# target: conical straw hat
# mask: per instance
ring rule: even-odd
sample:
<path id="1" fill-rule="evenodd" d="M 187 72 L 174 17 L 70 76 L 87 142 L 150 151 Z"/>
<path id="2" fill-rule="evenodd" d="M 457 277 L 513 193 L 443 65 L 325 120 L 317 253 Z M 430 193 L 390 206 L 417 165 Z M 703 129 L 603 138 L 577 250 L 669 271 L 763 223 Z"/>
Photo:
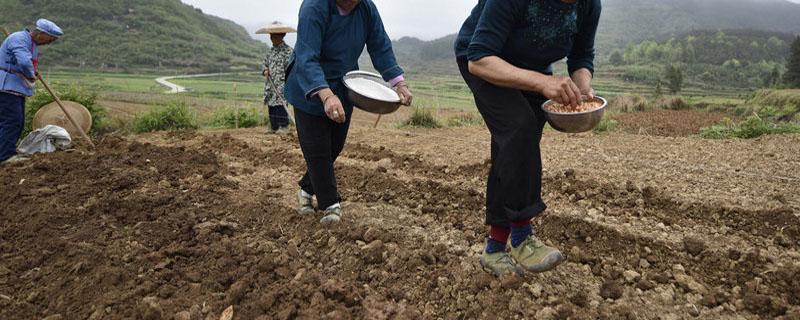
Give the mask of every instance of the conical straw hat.
<path id="1" fill-rule="evenodd" d="M 297 32 L 295 29 L 287 25 L 281 23 L 276 21 L 268 26 L 260 29 L 255 34 L 268 34 L 289 33 L 293 33 Z"/>
<path id="2" fill-rule="evenodd" d="M 56 125 L 65 129 L 73 136 L 80 135 L 80 132 L 74 128 L 68 118 L 55 101 L 44 106 L 35 113 L 32 125 L 34 130 L 41 128 L 47 125 Z M 78 103 L 70 101 L 62 101 L 64 106 L 79 126 L 83 128 L 84 132 L 88 133 L 92 124 L 92 118 L 90 113 L 86 107 Z"/>

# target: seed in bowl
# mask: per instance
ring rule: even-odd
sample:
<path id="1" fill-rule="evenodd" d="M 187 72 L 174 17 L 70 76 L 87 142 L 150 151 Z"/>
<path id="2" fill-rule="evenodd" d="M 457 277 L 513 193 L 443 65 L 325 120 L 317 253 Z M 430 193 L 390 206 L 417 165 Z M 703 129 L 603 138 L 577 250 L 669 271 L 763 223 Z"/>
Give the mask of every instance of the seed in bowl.
<path id="1" fill-rule="evenodd" d="M 549 104 L 545 107 L 548 111 L 558 113 L 577 113 L 590 111 L 601 108 L 603 106 L 603 102 L 598 99 L 597 100 L 585 101 L 581 103 L 578 107 L 574 107 L 570 105 L 565 105 L 555 102 Z"/>

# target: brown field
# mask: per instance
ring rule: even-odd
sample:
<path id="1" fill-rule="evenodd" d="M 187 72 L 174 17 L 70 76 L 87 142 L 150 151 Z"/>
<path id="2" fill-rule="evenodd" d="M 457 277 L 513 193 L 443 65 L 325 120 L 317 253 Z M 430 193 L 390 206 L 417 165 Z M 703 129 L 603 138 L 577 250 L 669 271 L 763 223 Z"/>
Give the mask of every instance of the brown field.
<path id="1" fill-rule="evenodd" d="M 478 258 L 485 241 L 483 209 L 489 155 L 488 132 L 483 126 L 440 129 L 393 129 L 403 114 L 385 116 L 379 129 L 371 129 L 375 116 L 358 114 L 344 152 L 335 166 L 345 209 L 344 222 L 328 230 L 319 226 L 317 217 L 296 214 L 294 192 L 304 167 L 296 136 L 263 135 L 261 129 L 159 133 L 128 137 L 107 136 L 96 140 L 99 149 L 35 156 L 32 162 L 0 166 L 0 191 L 4 196 L 0 213 L 0 319 L 216 319 L 232 305 L 235 319 L 348 319 L 467 319 L 478 318 L 561 319 L 799 319 L 800 309 L 800 135 L 778 135 L 749 140 L 706 140 L 683 138 L 685 118 L 672 115 L 680 134 L 639 122 L 647 134 L 618 133 L 569 135 L 547 130 L 543 139 L 545 215 L 535 220 L 534 231 L 541 239 L 562 249 L 568 260 L 552 272 L 495 278 L 479 266 Z"/>

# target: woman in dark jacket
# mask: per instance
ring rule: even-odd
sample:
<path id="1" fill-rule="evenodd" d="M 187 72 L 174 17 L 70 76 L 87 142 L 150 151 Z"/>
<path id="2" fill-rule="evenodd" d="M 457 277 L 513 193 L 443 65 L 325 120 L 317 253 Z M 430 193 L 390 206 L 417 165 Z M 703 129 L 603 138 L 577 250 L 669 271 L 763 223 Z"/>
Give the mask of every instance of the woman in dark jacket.
<path id="1" fill-rule="evenodd" d="M 391 46 L 391 41 L 385 31 L 381 18 L 375 5 L 371 0 L 305 0 L 300 7 L 297 43 L 287 71 L 287 82 L 284 91 L 286 97 L 294 107 L 298 136 L 307 167 L 307 171 L 299 183 L 301 189 L 297 193 L 300 214 L 315 214 L 312 198 L 316 194 L 318 207 L 326 212 L 320 222 L 326 224 L 340 222 L 342 213 L 333 164 L 344 146 L 354 106 L 347 96 L 347 89 L 342 82 L 343 75 L 358 68 L 358 59 L 366 45 L 374 66 L 386 81 L 395 86 L 403 104 L 409 105 L 412 97 L 403 78 L 403 71 L 398 65 Z"/>
<path id="2" fill-rule="evenodd" d="M 480 0 L 462 27 L 455 45 L 457 60 L 462 75 L 473 93 L 477 106 L 491 133 L 491 155 L 492 167 L 488 176 L 486 222 L 490 227 L 486 250 L 481 257 L 481 263 L 499 275 L 509 271 L 521 273 L 525 270 L 540 272 L 551 270 L 563 261 L 563 256 L 560 251 L 543 243 L 533 235 L 531 221 L 547 208 L 541 197 L 542 162 L 539 145 L 545 121 L 540 105 L 548 99 L 576 106 L 581 102 L 581 95 L 594 96 L 591 84 L 593 72 L 594 41 L 601 10 L 601 0 Z M 552 76 L 551 64 L 566 57 L 570 77 Z M 510 240 L 511 245 L 510 254 L 506 252 L 506 243 Z"/>

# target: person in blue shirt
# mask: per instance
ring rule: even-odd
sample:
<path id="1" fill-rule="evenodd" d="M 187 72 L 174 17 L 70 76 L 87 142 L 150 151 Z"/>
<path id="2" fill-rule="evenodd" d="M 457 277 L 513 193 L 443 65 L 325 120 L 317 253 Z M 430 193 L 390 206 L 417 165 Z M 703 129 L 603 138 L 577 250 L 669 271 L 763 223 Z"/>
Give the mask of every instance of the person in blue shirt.
<path id="1" fill-rule="evenodd" d="M 344 147 L 353 111 L 353 103 L 348 99 L 347 90 L 341 79 L 348 71 L 358 70 L 358 59 L 366 46 L 374 67 L 386 81 L 395 86 L 403 104 L 410 105 L 412 96 L 402 76 L 404 72 L 398 65 L 379 13 L 372 0 L 304 0 L 300 8 L 297 41 L 287 69 L 287 79 L 284 93 L 288 101 L 294 106 L 297 133 L 308 170 L 299 182 L 300 189 L 297 193 L 300 214 L 315 214 L 312 197 L 316 195 L 318 207 L 326 212 L 320 222 L 324 225 L 340 222 L 342 216 L 341 197 L 338 193 L 333 164 Z"/>
<path id="2" fill-rule="evenodd" d="M 38 74 L 38 47 L 50 44 L 63 35 L 62 30 L 54 23 L 45 19 L 39 19 L 36 25 L 36 29 L 32 31 L 25 30 L 14 33 L 4 40 L 0 49 L 0 162 L 10 162 L 23 161 L 28 159 L 17 155 L 16 146 L 24 127 L 25 121 L 25 97 L 32 96 L 34 92 L 33 88 Z"/>
<path id="3" fill-rule="evenodd" d="M 473 93 L 477 106 L 491 133 L 491 168 L 487 183 L 486 223 L 490 226 L 486 248 L 479 261 L 499 276 L 509 271 L 520 273 L 525 271 L 542 272 L 553 269 L 564 260 L 560 251 L 543 243 L 533 235 L 531 219 L 540 215 L 547 208 L 541 197 L 542 166 L 540 148 L 542 132 L 546 121 L 540 105 L 548 99 L 576 107 L 582 100 L 582 95 L 594 98 L 592 85 L 595 36 L 601 12 L 601 0 L 480 0 L 460 30 L 455 46 L 458 66 L 465 81 Z M 568 77 L 553 76 L 551 64 L 567 57 Z M 506 243 L 511 242 L 510 254 L 506 252 Z"/>

